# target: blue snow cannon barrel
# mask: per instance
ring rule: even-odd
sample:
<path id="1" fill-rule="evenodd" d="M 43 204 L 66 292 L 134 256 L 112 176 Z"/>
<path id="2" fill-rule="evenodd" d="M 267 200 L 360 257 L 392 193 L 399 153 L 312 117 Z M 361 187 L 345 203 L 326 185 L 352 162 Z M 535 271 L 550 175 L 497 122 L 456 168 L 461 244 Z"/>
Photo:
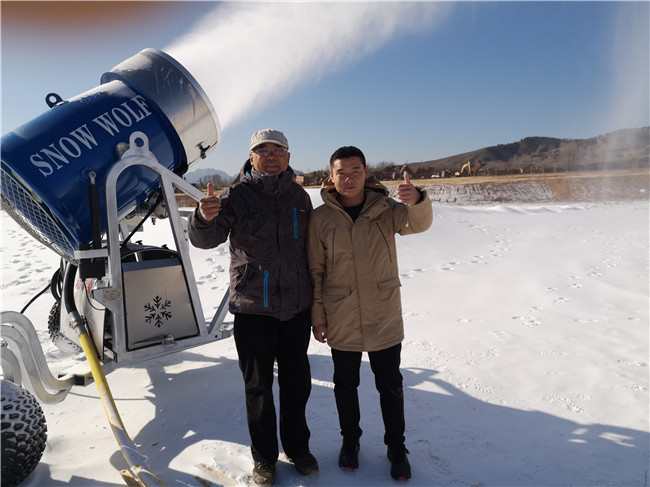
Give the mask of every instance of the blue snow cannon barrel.
<path id="1" fill-rule="evenodd" d="M 180 175 L 184 174 L 189 166 L 215 148 L 220 140 L 220 125 L 210 101 L 196 81 L 176 60 L 160 50 L 145 49 L 103 75 L 99 86 L 67 100 L 62 100 L 58 95 L 50 94 L 46 100 L 51 109 L 1 138 L 1 183 L 2 205 L 16 221 L 35 237 L 66 259 L 74 262 L 74 251 L 93 240 L 88 197 L 88 186 L 92 172 L 99 189 L 102 234 L 106 232 L 105 183 L 107 174 L 128 144 L 130 134 L 136 131 L 143 132 L 149 140 L 149 149 L 162 165 Z M 137 166 L 123 172 L 117 183 L 118 218 L 123 218 L 159 190 L 158 176 L 151 170 Z"/>

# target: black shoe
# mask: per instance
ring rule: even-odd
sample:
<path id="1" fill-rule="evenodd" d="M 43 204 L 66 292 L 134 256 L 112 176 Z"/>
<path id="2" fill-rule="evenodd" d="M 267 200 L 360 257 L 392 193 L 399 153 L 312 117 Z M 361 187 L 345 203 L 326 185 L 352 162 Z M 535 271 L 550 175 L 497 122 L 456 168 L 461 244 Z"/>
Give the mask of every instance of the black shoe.
<path id="1" fill-rule="evenodd" d="M 397 447 L 388 447 L 387 454 L 388 458 L 391 463 L 391 468 L 390 473 L 392 478 L 395 480 L 403 481 L 411 478 L 411 468 L 407 456 L 409 452 L 403 444 Z"/>
<path id="2" fill-rule="evenodd" d="M 360 447 L 358 440 L 348 441 L 344 440 L 340 452 L 338 462 L 339 467 L 344 470 L 353 471 L 359 468 L 358 454 Z"/>
<path id="3" fill-rule="evenodd" d="M 296 471 L 300 474 L 304 476 L 310 476 L 315 474 L 319 472 L 319 466 L 317 461 L 313 455 L 309 451 L 305 453 L 297 456 L 291 460 L 295 467 Z"/>
<path id="4" fill-rule="evenodd" d="M 275 475 L 276 469 L 275 465 L 262 461 L 255 461 L 254 466 L 253 473 L 252 477 L 254 482 L 258 485 L 262 486 L 266 486 L 273 485 L 275 481 Z"/>

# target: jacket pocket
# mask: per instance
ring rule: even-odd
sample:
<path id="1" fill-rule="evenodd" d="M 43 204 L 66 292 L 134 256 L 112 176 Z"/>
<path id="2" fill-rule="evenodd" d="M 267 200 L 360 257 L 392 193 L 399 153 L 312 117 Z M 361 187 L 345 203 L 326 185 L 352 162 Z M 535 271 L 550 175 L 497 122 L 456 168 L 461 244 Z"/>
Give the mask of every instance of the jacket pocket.
<path id="1" fill-rule="evenodd" d="M 377 283 L 377 285 L 380 291 L 387 291 L 392 289 L 401 287 L 401 283 L 398 277 L 395 277 L 390 279 L 382 281 Z"/>
<path id="2" fill-rule="evenodd" d="M 234 272 L 235 285 L 234 287 L 235 291 L 240 292 L 244 290 L 249 279 L 251 275 L 251 267 L 249 264 L 245 264 L 245 265 L 237 267 Z"/>
<path id="3" fill-rule="evenodd" d="M 322 291 L 323 296 L 338 296 L 343 297 L 351 295 L 351 287 L 347 286 L 325 286 Z"/>
<path id="4" fill-rule="evenodd" d="M 323 305 L 326 317 L 329 322 L 337 322 L 344 318 L 349 310 L 355 307 L 354 303 L 349 302 L 355 298 L 351 298 L 352 290 L 351 286 L 327 286 L 322 289 L 322 297 Z"/>
<path id="5" fill-rule="evenodd" d="M 398 277 L 385 280 L 376 283 L 376 290 L 374 294 L 375 299 L 371 312 L 375 318 L 381 317 L 380 322 L 385 324 L 379 327 L 377 331 L 380 335 L 391 334 L 394 332 L 389 332 L 383 328 L 394 322 L 396 317 L 401 318 L 401 307 L 400 290 L 401 284 Z"/>
<path id="6" fill-rule="evenodd" d="M 335 255 L 335 229 L 332 229 L 327 232 L 326 239 L 326 261 L 327 271 L 331 273 L 334 271 L 335 261 L 334 257 Z"/>
<path id="7" fill-rule="evenodd" d="M 269 283 L 270 281 L 270 271 L 259 269 L 255 266 L 248 263 L 236 268 L 233 276 L 235 280 L 234 289 L 237 294 L 244 296 L 246 300 L 257 303 L 258 307 L 260 302 L 265 310 L 270 308 Z"/>
<path id="8" fill-rule="evenodd" d="M 380 222 L 376 221 L 375 223 L 383 239 L 387 252 L 389 260 L 391 263 L 396 261 L 396 257 L 393 245 L 391 245 L 392 240 L 394 234 L 391 234 L 387 228 Z"/>

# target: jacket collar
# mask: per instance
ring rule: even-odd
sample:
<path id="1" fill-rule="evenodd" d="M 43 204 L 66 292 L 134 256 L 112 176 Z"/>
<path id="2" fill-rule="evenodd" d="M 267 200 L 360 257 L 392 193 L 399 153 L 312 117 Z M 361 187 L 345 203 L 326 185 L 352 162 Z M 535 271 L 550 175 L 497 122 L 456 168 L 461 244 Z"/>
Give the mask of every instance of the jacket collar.
<path id="1" fill-rule="evenodd" d="M 291 186 L 295 179 L 295 174 L 293 170 L 290 166 L 285 171 L 278 175 L 268 175 L 258 172 L 252 165 L 249 158 L 243 165 L 237 178 L 233 184 L 240 182 L 254 185 L 259 188 L 264 192 L 269 192 L 274 193 L 287 191 Z"/>
<path id="2" fill-rule="evenodd" d="M 366 180 L 364 185 L 365 193 L 365 202 L 358 221 L 369 218 L 371 218 L 385 210 L 388 205 L 386 201 L 389 195 L 388 189 L 373 176 L 369 176 Z M 322 183 L 321 190 L 321 197 L 326 205 L 342 209 L 341 205 L 337 198 L 338 194 L 331 179 L 329 177 Z"/>

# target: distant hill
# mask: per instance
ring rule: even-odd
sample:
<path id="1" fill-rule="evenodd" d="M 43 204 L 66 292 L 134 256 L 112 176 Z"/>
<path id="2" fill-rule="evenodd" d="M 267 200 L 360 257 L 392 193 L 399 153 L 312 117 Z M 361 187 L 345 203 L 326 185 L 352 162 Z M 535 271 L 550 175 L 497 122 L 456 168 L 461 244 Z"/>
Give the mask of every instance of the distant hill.
<path id="1" fill-rule="evenodd" d="M 205 169 L 198 169 L 194 171 L 189 172 L 184 175 L 184 179 L 192 184 L 196 184 L 200 182 L 204 178 L 210 178 L 214 176 L 219 176 L 226 184 L 230 184 L 235 178 L 229 175 L 223 171 L 211 168 L 207 168 Z"/>
<path id="2" fill-rule="evenodd" d="M 528 137 L 516 142 L 488 147 L 440 159 L 406 164 L 409 171 L 414 177 L 426 177 L 446 171 L 452 176 L 470 162 L 472 174 L 499 174 L 541 172 L 551 172 L 647 168 L 650 164 L 650 127 L 626 129 L 587 139 L 562 139 L 546 137 Z M 462 175 L 468 175 L 467 165 Z"/>
<path id="3" fill-rule="evenodd" d="M 211 168 L 204 169 L 199 169 L 185 174 L 184 179 L 195 186 L 202 180 L 207 183 L 208 180 L 214 183 L 216 181 L 219 186 L 225 187 L 232 183 L 236 177 L 229 175 L 223 171 Z M 298 170 L 293 169 L 298 176 L 302 176 L 304 173 Z"/>
<path id="4" fill-rule="evenodd" d="M 186 173 L 184 176 L 184 179 L 192 184 L 196 184 L 201 181 L 201 179 L 208 177 L 219 176 L 225 183 L 230 184 L 235 178 L 235 176 L 231 176 L 223 171 L 211 168 L 204 169 L 200 169 Z M 298 175 L 302 175 L 304 173 L 294 168 L 294 172 Z"/>

